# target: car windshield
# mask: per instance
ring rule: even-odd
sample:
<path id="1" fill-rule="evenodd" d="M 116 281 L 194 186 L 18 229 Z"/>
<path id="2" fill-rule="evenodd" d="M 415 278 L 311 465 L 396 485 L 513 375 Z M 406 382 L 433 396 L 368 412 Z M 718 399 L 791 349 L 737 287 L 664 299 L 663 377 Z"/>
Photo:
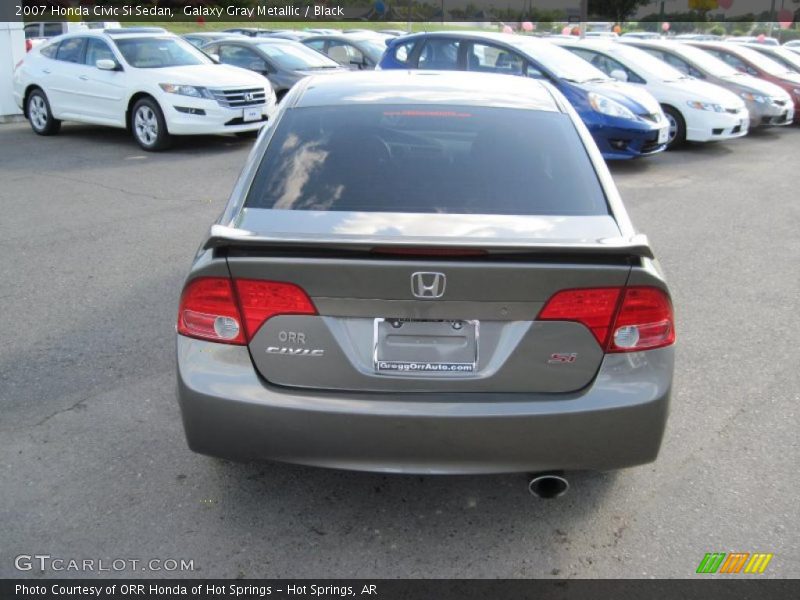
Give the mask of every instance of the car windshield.
<path id="1" fill-rule="evenodd" d="M 573 123 L 567 115 L 558 112 L 464 106 L 359 104 L 339 106 L 309 107 L 287 110 L 277 125 L 244 205 L 249 208 L 292 210 L 461 214 L 545 215 L 608 215 L 608 208 L 591 161 Z"/>
<path id="2" fill-rule="evenodd" d="M 551 43 L 538 40 L 521 40 L 514 40 L 514 45 L 525 52 L 529 57 L 539 63 L 558 77 L 569 81 L 580 82 L 610 79 L 607 75 L 586 61 L 567 50 Z"/>
<path id="3" fill-rule="evenodd" d="M 689 45 L 682 44 L 679 48 L 673 48 L 676 53 L 692 63 L 698 68 L 718 77 L 728 77 L 741 75 L 741 73 L 720 59 L 705 51 Z"/>
<path id="4" fill-rule="evenodd" d="M 791 72 L 787 67 L 769 58 L 758 51 L 747 47 L 736 46 L 734 52 L 760 69 L 774 76 L 783 76 Z"/>
<path id="5" fill-rule="evenodd" d="M 177 38 L 161 37 L 137 38 L 118 39 L 114 41 L 127 63 L 131 66 L 137 68 L 158 68 L 195 65 L 213 64 L 212 60 L 189 43 Z"/>
<path id="6" fill-rule="evenodd" d="M 386 49 L 386 46 L 382 39 L 377 39 L 375 40 L 372 39 L 368 40 L 362 40 L 360 43 L 360 47 L 365 51 L 364 53 L 370 57 L 374 62 L 378 62 Z"/>
<path id="7" fill-rule="evenodd" d="M 639 71 L 643 74 L 667 82 L 688 78 L 688 76 L 669 65 L 665 62 L 655 57 L 643 50 L 622 44 L 613 44 L 608 47 L 608 54 L 624 63 L 635 71 Z"/>
<path id="8" fill-rule="evenodd" d="M 765 55 L 776 62 L 781 61 L 788 66 L 796 70 L 800 70 L 800 55 L 790 50 L 783 48 L 770 47 L 770 51 Z M 772 58 L 773 54 L 776 58 Z"/>
<path id="9" fill-rule="evenodd" d="M 274 63 L 281 69 L 290 70 L 303 70 L 314 69 L 337 68 L 338 64 L 320 53 L 306 47 L 300 44 L 290 43 L 259 43 L 258 48 Z"/>

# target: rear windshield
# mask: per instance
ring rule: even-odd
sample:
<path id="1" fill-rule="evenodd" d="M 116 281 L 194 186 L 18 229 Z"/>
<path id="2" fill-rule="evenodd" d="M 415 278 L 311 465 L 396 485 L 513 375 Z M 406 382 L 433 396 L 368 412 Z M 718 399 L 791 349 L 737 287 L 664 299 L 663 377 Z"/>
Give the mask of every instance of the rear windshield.
<path id="1" fill-rule="evenodd" d="M 282 69 L 291 70 L 320 69 L 323 68 L 338 68 L 339 65 L 324 55 L 301 44 L 288 41 L 284 43 L 280 43 L 270 42 L 257 44 L 261 51 Z"/>
<path id="2" fill-rule="evenodd" d="M 562 113 L 501 108 L 429 105 L 355 105 L 347 106 L 295 108 L 287 111 L 278 124 L 244 204 L 250 208 L 294 210 L 526 215 L 607 215 L 608 209 L 602 189 L 578 133 L 568 117 Z"/>

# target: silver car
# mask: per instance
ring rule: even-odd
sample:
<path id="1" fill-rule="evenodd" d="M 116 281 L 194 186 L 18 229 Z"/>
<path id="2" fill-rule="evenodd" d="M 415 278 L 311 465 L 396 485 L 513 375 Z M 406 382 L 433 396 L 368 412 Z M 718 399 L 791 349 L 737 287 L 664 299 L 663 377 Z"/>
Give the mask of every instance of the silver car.
<path id="1" fill-rule="evenodd" d="M 625 42 L 644 50 L 685 74 L 725 88 L 739 96 L 745 101 L 750 117 L 751 128 L 780 125 L 791 125 L 794 118 L 794 105 L 791 97 L 785 90 L 771 82 L 740 72 L 722 60 L 702 49 L 688 44 L 672 41 L 634 40 Z"/>
<path id="2" fill-rule="evenodd" d="M 547 82 L 494 74 L 392 70 L 306 78 L 293 87 L 257 141 L 223 213 L 203 241 L 182 291 L 177 324 L 178 396 L 189 446 L 197 452 L 236 459 L 264 459 L 358 470 L 407 473 L 546 473 L 533 480 L 532 490 L 541 495 L 560 493 L 566 485 L 553 472 L 568 469 L 606 470 L 648 463 L 657 457 L 666 421 L 672 380 L 675 331 L 670 295 L 646 238 L 635 232 L 596 144 L 570 104 Z"/>

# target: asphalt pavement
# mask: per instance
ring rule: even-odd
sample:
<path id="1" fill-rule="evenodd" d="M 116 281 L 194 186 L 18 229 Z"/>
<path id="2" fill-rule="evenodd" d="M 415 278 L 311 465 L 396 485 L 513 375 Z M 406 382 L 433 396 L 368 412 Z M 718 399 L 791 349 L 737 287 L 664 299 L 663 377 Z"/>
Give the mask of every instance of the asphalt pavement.
<path id="1" fill-rule="evenodd" d="M 648 234 L 671 284 L 677 313 L 679 344 L 671 415 L 661 455 L 654 464 L 609 474 L 574 473 L 569 494 L 558 501 L 530 498 L 523 476 L 439 477 L 372 475 L 267 463 L 238 464 L 193 454 L 185 445 L 175 393 L 174 322 L 181 284 L 204 231 L 222 209 L 253 141 L 230 137 L 185 138 L 167 154 L 144 154 L 124 132 L 67 123 L 58 137 L 37 138 L 25 123 L 0 125 L 0 561 L 0 577 L 78 577 L 92 574 L 75 570 L 17 571 L 14 557 L 39 554 L 67 560 L 126 561 L 123 570 L 98 573 L 105 576 L 296 577 L 691 577 L 706 552 L 774 552 L 764 577 L 800 577 L 800 445 L 797 427 L 800 401 L 800 257 L 799 128 L 766 131 L 727 143 L 692 147 L 639 161 L 614 165 L 612 171 L 637 228 Z M 194 571 L 141 570 L 149 559 L 192 561 Z"/>

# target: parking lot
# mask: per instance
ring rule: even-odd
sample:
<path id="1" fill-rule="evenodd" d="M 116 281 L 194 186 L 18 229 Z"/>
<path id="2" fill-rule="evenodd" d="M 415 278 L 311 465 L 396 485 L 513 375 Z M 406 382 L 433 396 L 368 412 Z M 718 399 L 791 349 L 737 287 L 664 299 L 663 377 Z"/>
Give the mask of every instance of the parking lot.
<path id="1" fill-rule="evenodd" d="M 0 292 L 0 469 L 0 576 L 84 576 L 79 572 L 17 572 L 13 558 L 21 554 L 46 554 L 67 559 L 192 559 L 195 573 L 122 571 L 102 575 L 236 577 L 691 577 L 706 552 L 770 552 L 776 554 L 763 577 L 800 577 L 798 404 L 800 400 L 798 345 L 800 222 L 796 172 L 800 127 L 755 133 L 734 142 L 686 149 L 611 167 L 636 226 L 649 235 L 670 282 L 677 313 L 679 344 L 671 418 L 659 461 L 651 465 L 610 474 L 575 474 L 567 497 L 548 501 L 529 497 L 524 476 L 460 477 L 383 476 L 272 464 L 237 464 L 193 454 L 186 448 L 175 396 L 174 321 L 181 284 L 202 234 L 221 210 L 252 142 L 234 137 L 183 138 L 168 154 L 145 154 L 124 131 L 69 124 L 54 138 L 35 137 L 26 123 L 0 125 L 0 276 L 3 282 Z"/>

